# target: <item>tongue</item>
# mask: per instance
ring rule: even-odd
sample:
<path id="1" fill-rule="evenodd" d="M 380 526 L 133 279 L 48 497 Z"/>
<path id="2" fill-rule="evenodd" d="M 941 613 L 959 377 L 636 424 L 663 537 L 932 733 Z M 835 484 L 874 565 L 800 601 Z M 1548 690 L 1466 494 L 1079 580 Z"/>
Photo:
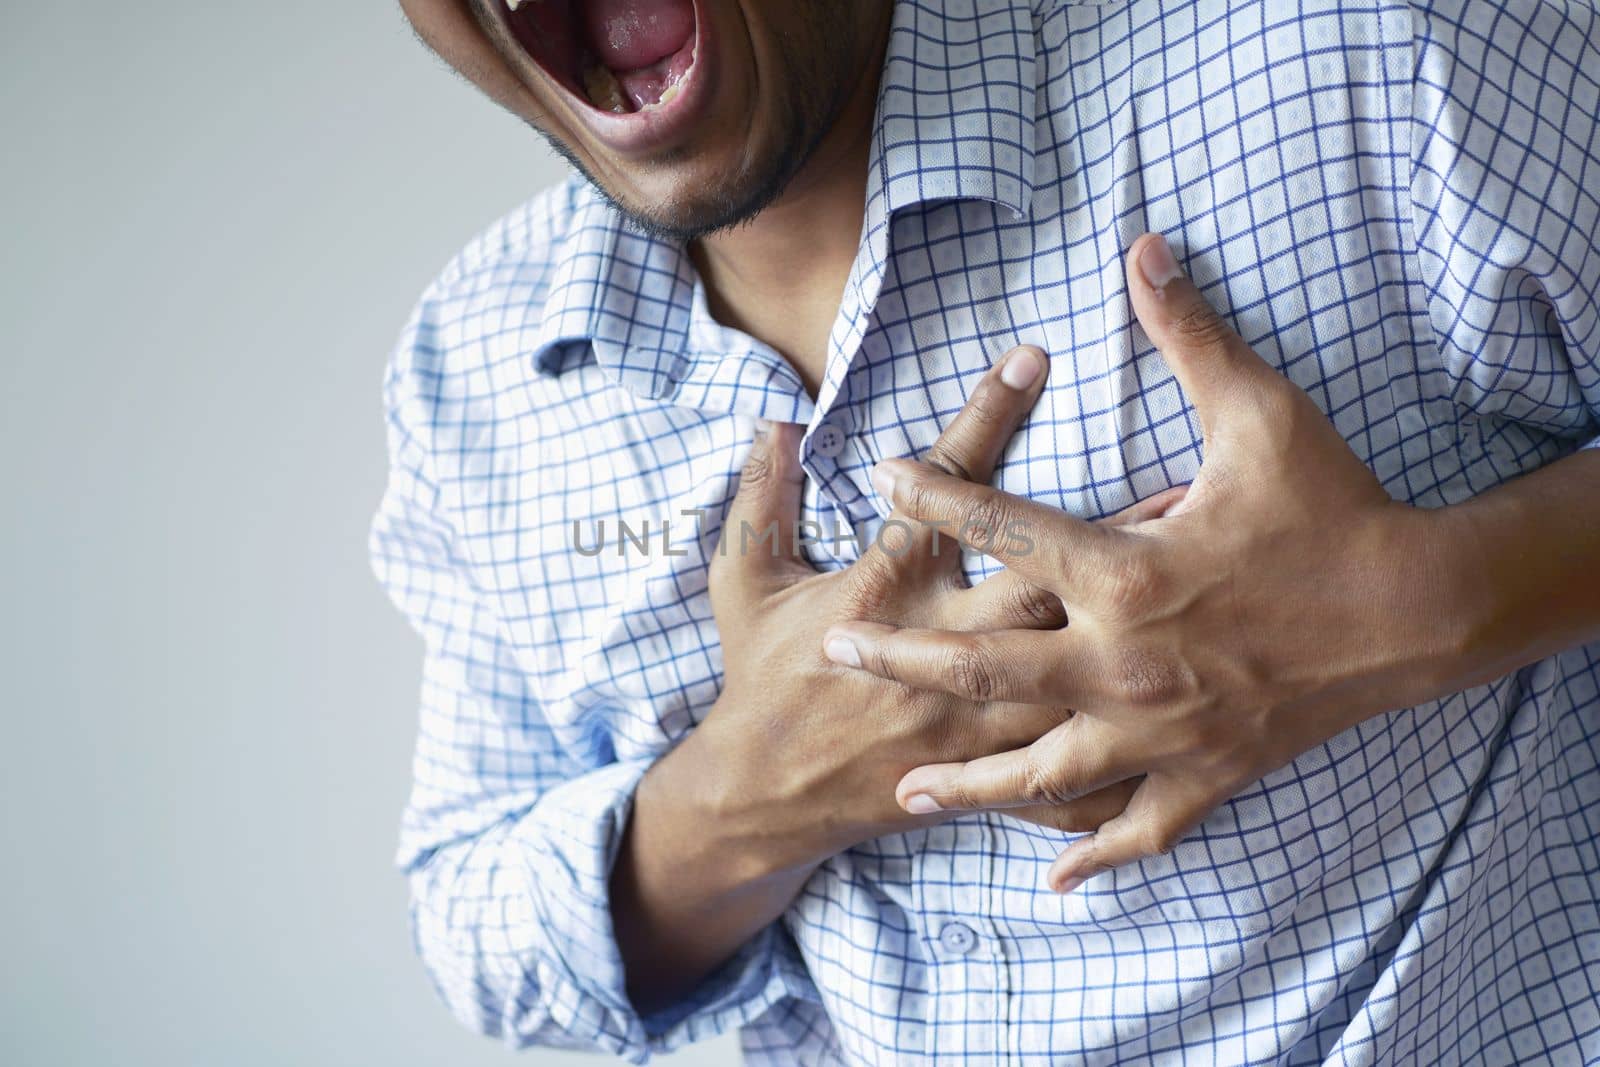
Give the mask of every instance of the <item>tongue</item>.
<path id="1" fill-rule="evenodd" d="M 591 0 L 583 6 L 588 39 L 597 59 L 622 80 L 625 73 L 649 67 L 681 50 L 689 41 L 694 31 L 695 19 L 692 0 Z"/>

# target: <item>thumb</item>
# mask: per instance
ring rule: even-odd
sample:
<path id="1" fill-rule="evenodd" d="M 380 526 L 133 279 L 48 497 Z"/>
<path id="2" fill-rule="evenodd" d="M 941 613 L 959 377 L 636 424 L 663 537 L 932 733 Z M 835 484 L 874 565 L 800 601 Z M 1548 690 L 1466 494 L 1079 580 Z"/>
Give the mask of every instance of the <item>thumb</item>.
<path id="1" fill-rule="evenodd" d="M 1135 241 L 1128 254 L 1126 272 L 1132 307 L 1139 321 L 1168 364 L 1199 417 L 1205 437 L 1212 438 L 1230 412 L 1249 413 L 1253 392 L 1282 380 L 1219 315 L 1181 269 L 1167 241 L 1161 234 L 1145 234 Z"/>
<path id="2" fill-rule="evenodd" d="M 752 595 L 762 596 L 802 575 L 814 573 L 801 556 L 797 537 L 804 473 L 798 458 L 802 428 L 792 423 L 762 424 L 741 472 L 738 487 L 725 519 L 713 567 Z"/>

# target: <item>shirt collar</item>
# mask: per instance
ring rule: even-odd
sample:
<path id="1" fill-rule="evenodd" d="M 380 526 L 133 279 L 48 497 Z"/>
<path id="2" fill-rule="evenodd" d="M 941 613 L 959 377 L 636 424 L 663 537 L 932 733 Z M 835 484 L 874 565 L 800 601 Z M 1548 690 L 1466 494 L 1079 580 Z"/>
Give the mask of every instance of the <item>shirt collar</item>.
<path id="1" fill-rule="evenodd" d="M 1030 4 L 1021 0 L 898 0 L 878 100 L 872 169 L 878 178 L 868 197 L 883 196 L 888 213 L 928 200 L 956 198 L 987 199 L 1020 215 L 1026 213 L 1032 194 L 1035 102 L 1035 33 Z"/>
<path id="2" fill-rule="evenodd" d="M 887 253 L 887 222 L 896 211 L 922 202 L 945 199 L 983 199 L 1024 216 L 1031 200 L 1034 153 L 1035 35 L 1028 0 L 897 0 L 880 88 L 871 153 L 862 253 L 846 290 L 859 307 L 871 308 Z M 578 193 L 547 294 L 537 317 L 532 357 L 543 373 L 559 373 L 567 346 L 588 341 L 600 366 L 619 384 L 644 397 L 670 398 L 703 360 L 742 354 L 731 350 L 737 334 L 694 319 L 706 315 L 704 300 L 696 299 L 697 276 L 681 245 L 640 232 L 587 184 Z M 700 351 L 710 338 L 731 342 L 726 351 Z"/>

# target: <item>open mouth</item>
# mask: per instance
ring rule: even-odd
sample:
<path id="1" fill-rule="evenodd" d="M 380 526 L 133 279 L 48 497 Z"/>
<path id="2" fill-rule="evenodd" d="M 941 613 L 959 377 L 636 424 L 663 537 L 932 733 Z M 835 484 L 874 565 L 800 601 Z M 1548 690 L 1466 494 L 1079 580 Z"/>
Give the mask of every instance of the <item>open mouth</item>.
<path id="1" fill-rule="evenodd" d="M 581 101 L 602 112 L 618 115 L 660 112 L 677 97 L 695 67 L 700 29 L 694 0 L 506 0 L 511 29 L 522 46 L 547 75 Z"/>

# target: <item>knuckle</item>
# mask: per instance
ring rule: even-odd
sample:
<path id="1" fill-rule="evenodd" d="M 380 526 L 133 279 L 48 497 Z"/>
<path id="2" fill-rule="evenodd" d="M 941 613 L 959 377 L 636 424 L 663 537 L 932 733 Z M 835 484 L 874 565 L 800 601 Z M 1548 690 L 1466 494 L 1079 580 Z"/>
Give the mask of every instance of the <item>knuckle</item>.
<path id="1" fill-rule="evenodd" d="M 969 418 L 981 428 L 989 428 L 1004 421 L 1009 412 L 1008 398 L 999 390 L 992 388 L 991 382 L 986 381 L 972 393 L 965 406 L 965 410 Z"/>
<path id="2" fill-rule="evenodd" d="M 880 648 L 874 658 L 875 673 L 881 678 L 894 686 L 904 702 L 911 695 L 902 682 L 903 675 L 897 658 L 890 650 Z M 919 705 L 924 702 L 912 700 Z"/>
<path id="3" fill-rule="evenodd" d="M 850 584 L 852 594 L 864 600 L 880 602 L 899 580 L 896 557 L 874 545 L 861 555 L 851 567 L 853 579 Z"/>
<path id="4" fill-rule="evenodd" d="M 841 591 L 846 618 L 880 621 L 889 616 L 900 585 L 897 562 L 886 553 L 873 549 L 861 556 L 850 568 L 850 578 Z"/>
<path id="5" fill-rule="evenodd" d="M 1056 806 L 1065 804 L 1072 799 L 1070 791 L 1063 786 L 1063 778 L 1059 768 L 1047 764 L 1034 749 L 1030 748 L 1027 752 L 1021 771 L 1020 793 L 1027 804 L 1034 805 Z"/>
<path id="6" fill-rule="evenodd" d="M 1172 321 L 1171 328 L 1185 343 L 1193 347 L 1209 349 L 1226 344 L 1233 332 L 1215 310 L 1201 299 L 1185 310 Z"/>
<path id="7" fill-rule="evenodd" d="M 937 492 L 924 477 L 911 476 L 905 482 L 899 493 L 900 502 L 906 513 L 916 518 L 923 519 L 936 515 L 939 509 L 939 500 Z"/>
<path id="8" fill-rule="evenodd" d="M 968 643 L 956 648 L 951 654 L 949 668 L 951 678 L 958 692 L 973 703 L 985 703 L 994 699 L 1000 687 L 1000 669 L 993 656 L 980 645 Z"/>
<path id="9" fill-rule="evenodd" d="M 969 509 L 960 533 L 961 540 L 981 549 L 998 540 L 999 532 L 1007 527 L 1009 509 L 997 495 L 987 494 L 978 499 Z"/>
<path id="10" fill-rule="evenodd" d="M 1130 648 L 1118 652 L 1115 679 L 1118 691 L 1129 705 L 1140 707 L 1165 707 L 1179 702 L 1189 691 L 1189 672 L 1179 663 L 1165 654 L 1146 649 Z"/>
<path id="11" fill-rule="evenodd" d="M 976 481 L 975 476 L 961 455 L 962 450 L 957 444 L 941 438 L 930 451 L 925 459 L 928 464 L 950 475 L 965 481 Z"/>
<path id="12" fill-rule="evenodd" d="M 962 772 L 952 784 L 950 792 L 950 799 L 955 806 L 964 810 L 974 810 L 984 806 L 982 799 L 974 789 L 973 784 L 966 774 Z"/>
<path id="13" fill-rule="evenodd" d="M 1045 589 L 1026 582 L 1018 582 L 1009 590 L 1010 614 L 1014 617 L 1034 624 L 1042 628 L 1057 628 L 1067 623 L 1067 614 L 1059 597 Z"/>
<path id="14" fill-rule="evenodd" d="M 739 487 L 739 493 L 759 491 L 772 480 L 774 473 L 774 465 L 767 448 L 756 448 L 750 453 L 741 471 Z"/>

